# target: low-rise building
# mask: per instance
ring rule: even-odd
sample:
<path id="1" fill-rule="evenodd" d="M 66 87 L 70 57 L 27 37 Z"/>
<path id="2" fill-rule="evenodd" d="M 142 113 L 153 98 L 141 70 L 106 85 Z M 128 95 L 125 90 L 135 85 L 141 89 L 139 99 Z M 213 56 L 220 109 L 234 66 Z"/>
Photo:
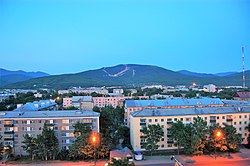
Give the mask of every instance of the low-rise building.
<path id="1" fill-rule="evenodd" d="M 35 138 L 37 135 L 42 133 L 42 129 L 45 122 L 48 127 L 54 130 L 55 134 L 58 139 L 59 143 L 59 149 L 68 149 L 73 143 L 75 139 L 74 130 L 74 124 L 78 122 L 87 124 L 91 127 L 94 132 L 99 132 L 99 118 L 100 114 L 96 112 L 90 111 L 69 110 L 67 111 L 12 111 L 0 112 L 0 135 L 3 136 L 1 142 L 3 142 L 4 146 L 10 146 L 14 148 L 15 155 L 22 155 L 26 154 L 22 147 L 22 143 L 24 140 L 24 136 L 26 133 Z"/>
<path id="2" fill-rule="evenodd" d="M 10 93 L 3 93 L 1 94 L 0 95 L 0 102 L 2 102 L 7 99 L 9 99 L 12 95 L 15 99 L 16 98 L 16 94 Z"/>
<path id="3" fill-rule="evenodd" d="M 113 89 L 113 93 L 123 94 L 124 90 L 123 92 L 123 89 Z"/>
<path id="4" fill-rule="evenodd" d="M 141 147 L 145 141 L 145 137 L 143 136 L 142 129 L 146 126 L 150 124 L 159 124 L 162 128 L 164 132 L 164 136 L 159 143 L 159 150 L 172 150 L 178 148 L 174 145 L 174 141 L 171 137 L 171 133 L 170 129 L 173 123 L 175 123 L 179 120 L 186 124 L 192 123 L 195 117 L 199 116 L 205 120 L 209 126 L 217 124 L 221 126 L 225 124 L 231 125 L 235 127 L 237 131 L 237 133 L 241 134 L 242 138 L 242 143 L 247 143 L 247 138 L 249 134 L 248 130 L 245 128 L 248 126 L 250 117 L 250 108 L 222 107 L 208 107 L 204 108 L 188 108 L 166 109 L 145 109 L 138 111 L 130 113 L 130 134 L 131 144 L 134 150 L 135 151 L 142 151 L 146 150 Z"/>
<path id="5" fill-rule="evenodd" d="M 236 92 L 233 97 L 235 100 L 243 100 L 250 101 L 250 92 Z"/>
<path id="6" fill-rule="evenodd" d="M 119 103 L 119 101 L 123 101 L 127 98 L 123 96 L 119 96 L 117 97 L 93 97 L 94 105 L 95 106 L 102 108 L 101 107 L 111 106 L 115 108 L 118 106 L 120 106 Z"/>
<path id="7" fill-rule="evenodd" d="M 72 98 L 70 97 L 67 97 L 63 98 L 63 107 L 66 108 L 73 106 L 72 105 Z"/>
<path id="8" fill-rule="evenodd" d="M 93 100 L 92 96 L 73 96 L 72 99 L 72 106 L 77 107 L 75 108 L 80 108 L 84 110 L 92 110 L 93 108 Z"/>

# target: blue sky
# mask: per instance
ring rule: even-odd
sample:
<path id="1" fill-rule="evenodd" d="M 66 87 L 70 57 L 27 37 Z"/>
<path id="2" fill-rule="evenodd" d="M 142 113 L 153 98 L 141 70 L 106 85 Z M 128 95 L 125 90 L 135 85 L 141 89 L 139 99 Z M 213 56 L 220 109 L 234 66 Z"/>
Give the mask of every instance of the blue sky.
<path id="1" fill-rule="evenodd" d="M 241 46 L 245 44 L 245 68 L 250 70 L 250 1 L 246 0 L 149 0 L 107 0 L 103 1 L 93 0 L 86 1 L 80 0 L 0 0 L 0 67 L 11 70 L 42 71 L 52 74 L 73 73 L 120 64 L 144 64 L 160 66 L 174 71 L 184 69 L 196 72 L 212 73 L 241 70 Z"/>

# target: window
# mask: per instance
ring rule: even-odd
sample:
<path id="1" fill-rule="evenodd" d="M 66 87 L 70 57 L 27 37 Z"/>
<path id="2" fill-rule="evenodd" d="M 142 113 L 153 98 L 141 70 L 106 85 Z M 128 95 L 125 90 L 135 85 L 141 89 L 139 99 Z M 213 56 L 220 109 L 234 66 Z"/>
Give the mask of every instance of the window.
<path id="1" fill-rule="evenodd" d="M 158 122 L 158 119 L 155 119 L 155 122 Z"/>
<path id="2" fill-rule="evenodd" d="M 241 121 L 239 123 L 241 126 Z"/>
<path id="3" fill-rule="evenodd" d="M 152 119 L 149 119 L 149 122 L 152 122 Z"/>
<path id="4" fill-rule="evenodd" d="M 234 126 L 235 125 L 238 123 L 234 122 Z"/>
<path id="5" fill-rule="evenodd" d="M 172 147 L 172 144 L 168 144 L 168 147 Z"/>
<path id="6" fill-rule="evenodd" d="M 180 118 L 180 121 L 183 121 L 183 118 Z"/>
<path id="7" fill-rule="evenodd" d="M 161 119 L 161 122 L 164 122 L 164 119 Z"/>
<path id="8" fill-rule="evenodd" d="M 177 118 L 174 118 L 174 121 L 177 121 Z"/>
<path id="9" fill-rule="evenodd" d="M 247 121 L 245 121 L 244 124 L 247 124 Z"/>
<path id="10" fill-rule="evenodd" d="M 222 119 L 225 119 L 225 116 L 222 116 Z"/>
<path id="11" fill-rule="evenodd" d="M 241 115 L 238 117 L 241 118 Z"/>
<path id="12" fill-rule="evenodd" d="M 219 119 L 219 116 L 217 116 L 217 119 Z"/>
<path id="13" fill-rule="evenodd" d="M 161 148 L 164 148 L 164 144 L 163 145 L 162 143 Z"/>
<path id="14" fill-rule="evenodd" d="M 247 118 L 247 115 L 243 116 L 246 118 Z"/>
<path id="15" fill-rule="evenodd" d="M 172 118 L 168 118 L 167 121 L 170 122 L 172 121 Z"/>
<path id="16" fill-rule="evenodd" d="M 207 120 L 207 117 L 205 117 L 205 120 Z"/>
<path id="17" fill-rule="evenodd" d="M 146 123 L 146 119 L 140 119 L 141 124 L 142 123 Z"/>
<path id="18" fill-rule="evenodd" d="M 240 131 L 243 129 L 240 127 L 239 130 Z"/>
<path id="19" fill-rule="evenodd" d="M 162 138 L 161 141 L 164 141 L 164 138 Z"/>

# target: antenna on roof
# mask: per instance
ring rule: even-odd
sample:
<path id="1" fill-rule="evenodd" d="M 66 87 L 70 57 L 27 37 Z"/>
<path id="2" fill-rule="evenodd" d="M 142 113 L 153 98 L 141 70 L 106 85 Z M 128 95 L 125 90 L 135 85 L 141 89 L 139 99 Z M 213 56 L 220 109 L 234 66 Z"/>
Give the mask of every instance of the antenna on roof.
<path id="1" fill-rule="evenodd" d="M 245 79 L 244 66 L 244 46 L 242 46 L 242 76 L 243 84 L 243 88 L 245 88 Z"/>

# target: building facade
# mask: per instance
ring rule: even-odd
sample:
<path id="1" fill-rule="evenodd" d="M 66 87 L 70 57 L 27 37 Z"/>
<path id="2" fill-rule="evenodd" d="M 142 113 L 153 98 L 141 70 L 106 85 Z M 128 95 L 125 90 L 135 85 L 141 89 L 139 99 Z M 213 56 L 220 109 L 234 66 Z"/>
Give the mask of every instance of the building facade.
<path id="1" fill-rule="evenodd" d="M 0 112 L 0 134 L 2 137 L 1 143 L 2 141 L 5 147 L 8 145 L 14 148 L 15 155 L 21 155 L 25 154 L 25 153 L 22 147 L 22 143 L 24 140 L 24 136 L 26 133 L 33 137 L 37 136 L 37 135 L 42 133 L 42 129 L 45 122 L 48 127 L 54 130 L 55 134 L 58 139 L 59 143 L 59 149 L 67 149 L 73 144 L 75 139 L 74 133 L 74 124 L 78 122 L 88 124 L 94 132 L 99 132 L 99 118 L 100 114 L 92 111 L 87 111 L 71 110 L 69 111 L 25 111 L 27 112 L 16 111 Z"/>
<path id="2" fill-rule="evenodd" d="M 247 138 L 249 134 L 248 130 L 246 128 L 249 122 L 250 116 L 250 108 L 221 107 L 209 107 L 205 108 L 194 108 L 162 109 L 146 109 L 139 111 L 134 112 L 130 114 L 130 132 L 131 144 L 134 150 L 144 151 L 145 149 L 142 148 L 143 143 L 145 142 L 145 138 L 143 136 L 142 129 L 146 126 L 150 124 L 159 124 L 162 128 L 164 132 L 164 136 L 162 140 L 158 143 L 159 145 L 159 150 L 172 150 L 178 148 L 174 145 L 174 141 L 171 137 L 171 133 L 170 129 L 173 123 L 177 122 L 179 120 L 186 124 L 192 123 L 195 117 L 199 116 L 205 120 L 209 126 L 216 124 L 218 124 L 223 127 L 224 123 L 234 126 L 237 130 L 237 133 L 241 134 L 242 138 L 242 143 L 247 143 Z"/>

